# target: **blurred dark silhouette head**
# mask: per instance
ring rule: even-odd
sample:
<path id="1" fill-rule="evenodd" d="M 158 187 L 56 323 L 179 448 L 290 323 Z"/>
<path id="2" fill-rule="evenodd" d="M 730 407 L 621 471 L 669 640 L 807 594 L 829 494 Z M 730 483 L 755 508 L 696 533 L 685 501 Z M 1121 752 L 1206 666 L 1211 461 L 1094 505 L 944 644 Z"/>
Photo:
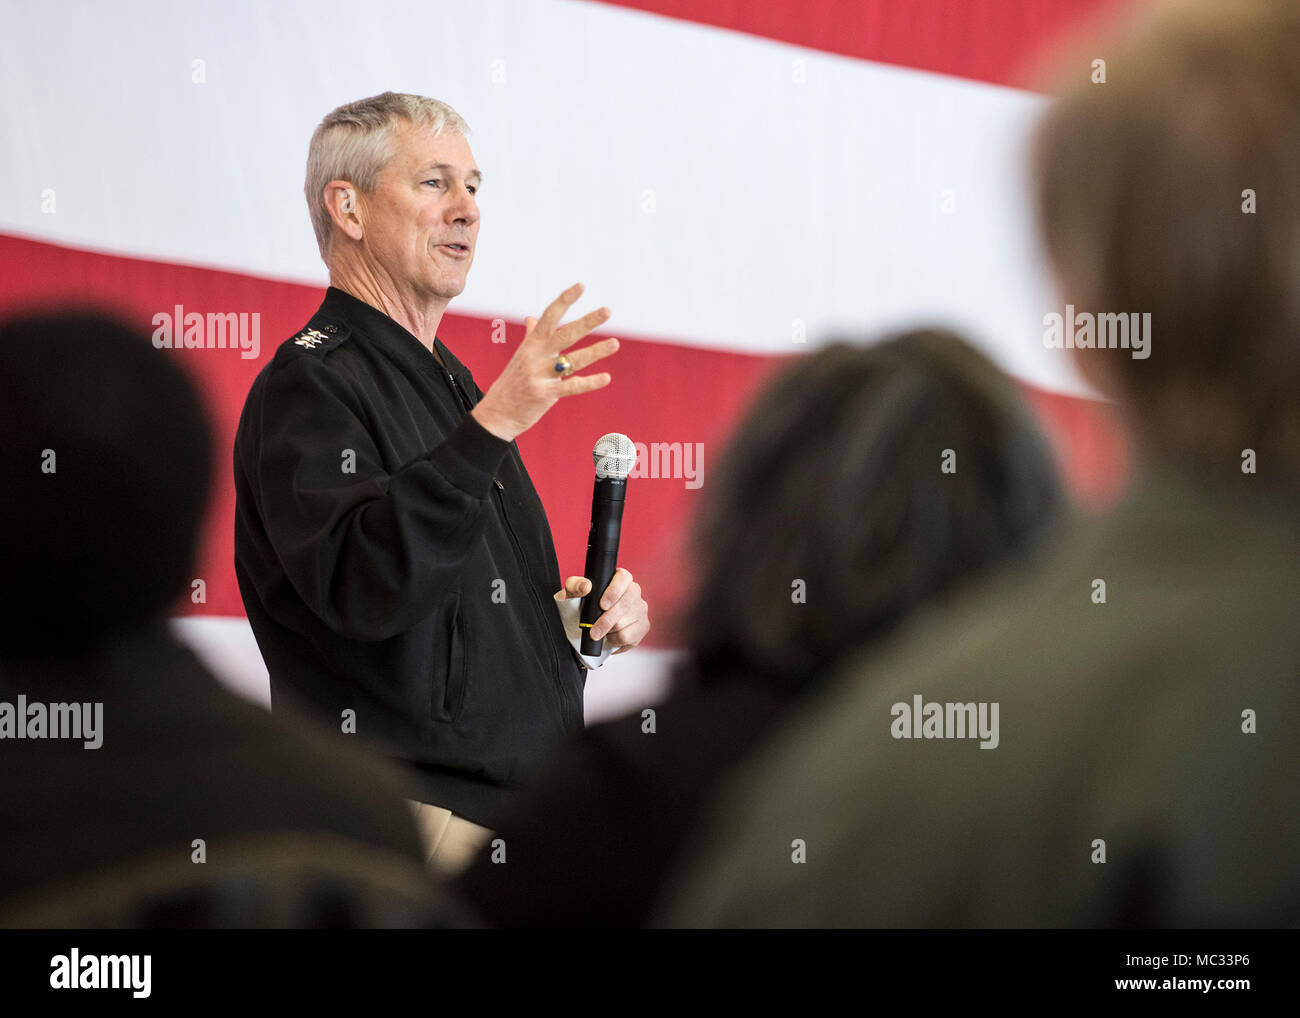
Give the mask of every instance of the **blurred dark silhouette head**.
<path id="1" fill-rule="evenodd" d="M 1064 500 L 1050 453 L 1013 382 L 976 350 L 948 331 L 914 331 L 871 346 L 834 343 L 795 361 L 770 381 L 741 421 L 707 488 L 693 539 L 698 581 L 682 625 L 689 657 L 677 678 L 706 681 L 738 674 L 794 694 L 826 674 L 843 653 L 884 635 L 914 610 L 1030 548 L 1054 522 Z M 952 450 L 955 472 L 944 473 L 945 450 Z M 799 581 L 806 592 L 806 604 L 794 600 Z"/>
<path id="2" fill-rule="evenodd" d="M 73 657 L 125 631 L 159 620 L 190 583 L 199 529 L 211 483 L 212 437 L 196 388 L 164 351 L 154 349 L 147 336 L 104 314 L 82 311 L 73 313 L 25 314 L 0 321 L 0 409 L 4 435 L 0 448 L 0 473 L 6 488 L 0 507 L 0 532 L 6 545 L 4 606 L 0 613 L 0 658 L 11 660 Z"/>
<path id="3" fill-rule="evenodd" d="M 1300 160 L 1300 5 L 1291 0 L 1196 0 L 1158 8 L 1120 38 L 1096 44 L 1070 62 L 1069 83 L 1038 129 L 1034 154 L 1039 222 L 1064 300 L 1091 313 L 1151 313 L 1150 358 L 1136 360 L 1124 349 L 1071 351 L 1087 377 L 1122 404 L 1138 449 L 1150 460 L 1191 461 L 1201 471 L 1240 473 L 1242 449 L 1255 449 L 1263 474 L 1300 481 Z M 1095 57 L 1106 60 L 1106 83 L 1094 83 L 1088 67 Z"/>

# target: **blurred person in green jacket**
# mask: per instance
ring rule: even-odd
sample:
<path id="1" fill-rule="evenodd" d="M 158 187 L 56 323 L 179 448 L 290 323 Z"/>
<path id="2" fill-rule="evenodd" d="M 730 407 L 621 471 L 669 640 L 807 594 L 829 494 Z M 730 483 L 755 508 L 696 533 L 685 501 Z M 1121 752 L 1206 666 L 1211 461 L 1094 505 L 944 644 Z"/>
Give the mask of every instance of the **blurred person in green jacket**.
<path id="1" fill-rule="evenodd" d="M 655 911 L 660 925 L 751 927 L 1187 927 L 1296 926 L 1300 916 L 1300 232 L 1300 6 L 1278 0 L 1173 5 L 1069 68 L 1073 82 L 1039 127 L 1033 156 L 1039 221 L 1063 300 L 1044 337 L 1119 405 L 1138 458 L 1134 484 L 1107 518 L 1073 528 L 1052 555 L 881 647 L 862 651 L 764 753 L 732 778 L 707 807 L 714 823 L 693 838 Z M 1086 70 L 1093 55 L 1106 57 L 1110 80 L 1094 84 Z M 1134 316 L 1144 335 L 1119 336 L 1111 315 Z M 1061 334 L 1083 311 L 1099 329 Z"/>

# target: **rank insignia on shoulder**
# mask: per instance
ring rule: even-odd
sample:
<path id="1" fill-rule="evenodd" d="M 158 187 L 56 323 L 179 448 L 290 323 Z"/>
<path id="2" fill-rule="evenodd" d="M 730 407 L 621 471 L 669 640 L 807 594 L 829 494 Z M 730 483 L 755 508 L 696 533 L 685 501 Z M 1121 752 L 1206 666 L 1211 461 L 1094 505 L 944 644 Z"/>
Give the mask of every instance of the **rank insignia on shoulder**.
<path id="1" fill-rule="evenodd" d="M 311 351 L 315 359 L 320 359 L 344 342 L 349 336 L 351 331 L 348 325 L 342 322 L 318 320 L 316 324 L 306 327 L 298 334 L 283 342 L 276 353 L 282 364 L 285 358 L 299 356 L 294 348 Z"/>

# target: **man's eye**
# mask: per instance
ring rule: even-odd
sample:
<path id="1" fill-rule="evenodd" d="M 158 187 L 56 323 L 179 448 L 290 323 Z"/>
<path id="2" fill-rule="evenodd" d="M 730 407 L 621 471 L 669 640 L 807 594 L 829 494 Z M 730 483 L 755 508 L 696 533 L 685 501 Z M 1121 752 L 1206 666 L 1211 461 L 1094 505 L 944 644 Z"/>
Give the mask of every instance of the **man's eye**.
<path id="1" fill-rule="evenodd" d="M 441 180 L 435 179 L 430 179 L 432 180 L 427 180 L 423 183 L 430 184 L 440 185 L 442 184 Z"/>
<path id="2" fill-rule="evenodd" d="M 478 188 L 475 186 L 468 186 L 467 189 L 471 195 L 476 195 Z"/>

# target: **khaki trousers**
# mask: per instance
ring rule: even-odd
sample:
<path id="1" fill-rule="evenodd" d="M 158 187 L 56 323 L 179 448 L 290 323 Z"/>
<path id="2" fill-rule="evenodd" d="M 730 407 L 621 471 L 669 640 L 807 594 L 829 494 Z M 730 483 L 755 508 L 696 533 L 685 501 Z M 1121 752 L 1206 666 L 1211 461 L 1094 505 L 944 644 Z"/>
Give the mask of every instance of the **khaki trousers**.
<path id="1" fill-rule="evenodd" d="M 492 831 L 438 806 L 407 800 L 413 811 L 423 844 L 427 863 L 433 871 L 444 877 L 452 877 L 462 871 L 492 836 Z"/>

